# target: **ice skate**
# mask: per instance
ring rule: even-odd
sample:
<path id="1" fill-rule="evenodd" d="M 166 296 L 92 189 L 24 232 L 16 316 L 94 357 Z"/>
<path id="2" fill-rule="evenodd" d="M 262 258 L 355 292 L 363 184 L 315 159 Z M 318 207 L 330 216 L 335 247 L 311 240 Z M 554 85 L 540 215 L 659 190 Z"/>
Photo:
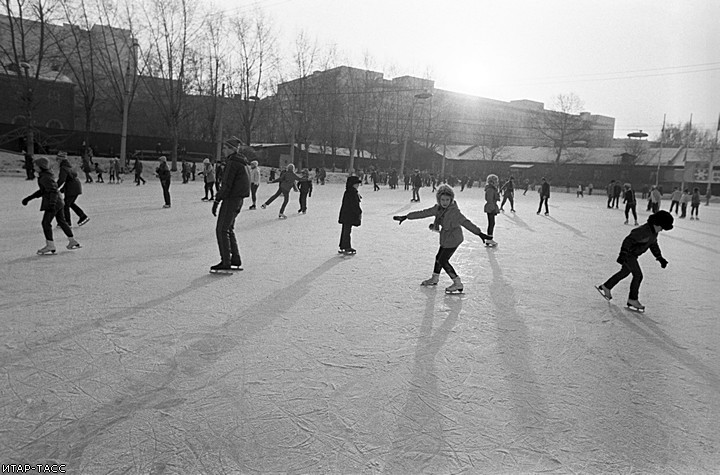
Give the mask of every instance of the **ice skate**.
<path id="1" fill-rule="evenodd" d="M 163 207 L 164 209 L 171 208 L 171 205 L 167 204 L 163 205 Z"/>
<path id="2" fill-rule="evenodd" d="M 206 197 L 204 197 L 200 199 L 202 200 L 200 201 L 208 201 L 210 200 Z"/>
<path id="3" fill-rule="evenodd" d="M 513 209 L 511 209 L 511 212 L 513 213 L 517 212 Z"/>
<path id="4" fill-rule="evenodd" d="M 355 255 L 357 251 L 356 250 L 352 248 L 347 248 L 349 249 L 345 249 L 343 253 L 345 255 Z"/>
<path id="5" fill-rule="evenodd" d="M 595 287 L 602 296 L 608 301 L 612 299 L 611 290 L 603 285 L 604 284 L 602 284 Z"/>
<path id="6" fill-rule="evenodd" d="M 281 213 L 278 215 L 278 219 L 283 220 L 283 219 L 287 219 L 287 216 Z"/>
<path id="7" fill-rule="evenodd" d="M 634 226 L 638 226 L 639 225 L 638 221 L 635 221 L 634 224 Z"/>
<path id="8" fill-rule="evenodd" d="M 485 241 L 485 246 L 488 247 L 495 247 L 499 244 L 491 238 L 490 238 Z"/>
<path id="9" fill-rule="evenodd" d="M 641 304 L 638 300 L 634 299 L 628 299 L 627 304 L 626 304 L 628 309 L 634 311 L 641 313 L 645 312 L 645 306 Z"/>
<path id="10" fill-rule="evenodd" d="M 446 288 L 445 291 L 446 293 L 451 294 L 458 293 L 462 293 L 464 289 L 463 285 L 459 276 L 453 278 L 453 284 Z"/>
<path id="11" fill-rule="evenodd" d="M 239 258 L 235 259 L 231 259 L 230 268 L 235 271 L 242 271 L 243 269 L 241 262 L 242 261 Z"/>
<path id="12" fill-rule="evenodd" d="M 256 204 L 255 206 L 254 204 L 250 206 L 249 209 L 250 210 L 256 210 Z"/>
<path id="13" fill-rule="evenodd" d="M 72 237 L 71 237 L 66 247 L 68 250 L 72 250 L 81 248 L 81 246 L 79 242 Z"/>
<path id="14" fill-rule="evenodd" d="M 345 249 L 340 248 L 339 250 L 338 248 L 338 254 L 343 254 L 345 253 Z"/>
<path id="15" fill-rule="evenodd" d="M 694 220 L 695 219 L 692 215 L 690 218 L 690 220 Z"/>
<path id="16" fill-rule="evenodd" d="M 439 274 L 437 274 L 433 273 L 430 279 L 424 280 L 421 284 L 421 286 L 435 286 L 438 284 L 439 280 Z"/>
<path id="17" fill-rule="evenodd" d="M 90 218 L 86 216 L 85 217 L 80 220 L 79 219 L 78 225 L 81 226 L 82 226 L 88 222 L 89 222 Z"/>
<path id="18" fill-rule="evenodd" d="M 231 265 L 227 264 L 220 263 L 210 267 L 210 273 L 219 274 L 232 274 L 233 272 Z"/>
<path id="19" fill-rule="evenodd" d="M 37 251 L 37 254 L 40 255 L 54 254 L 56 251 L 56 249 L 53 241 L 50 241 L 46 240 L 46 246 L 45 246 Z"/>
<path id="20" fill-rule="evenodd" d="M 628 225 L 629 223 L 628 219 L 627 221 L 626 219 L 624 222 L 625 225 Z"/>
<path id="21" fill-rule="evenodd" d="M 267 205 L 266 204 L 262 204 L 261 207 L 262 209 L 266 209 L 267 207 Z"/>

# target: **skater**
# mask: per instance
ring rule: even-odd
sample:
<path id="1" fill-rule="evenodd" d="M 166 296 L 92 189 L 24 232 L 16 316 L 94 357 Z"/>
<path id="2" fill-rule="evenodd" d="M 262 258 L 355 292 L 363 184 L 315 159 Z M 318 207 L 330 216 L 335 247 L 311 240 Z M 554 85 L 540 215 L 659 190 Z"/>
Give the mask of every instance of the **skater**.
<path id="1" fill-rule="evenodd" d="M 92 169 L 90 163 L 90 162 L 87 158 L 87 156 L 83 156 L 83 158 L 82 171 L 85 173 L 86 181 L 85 183 L 93 183 L 93 180 L 91 176 Z"/>
<path id="2" fill-rule="evenodd" d="M 380 190 L 379 181 L 378 171 L 377 170 L 373 170 L 371 175 L 371 179 L 373 183 L 373 191 L 378 191 Z"/>
<path id="3" fill-rule="evenodd" d="M 309 172 L 306 168 L 302 173 L 302 177 L 298 183 L 299 192 L 300 192 L 299 198 L 299 202 L 300 208 L 298 211 L 298 213 L 306 214 L 307 210 L 307 198 L 311 197 L 313 188 L 312 180 L 309 176 Z"/>
<path id="4" fill-rule="evenodd" d="M 607 208 L 612 208 L 613 196 L 615 184 L 615 180 L 611 180 L 609 184 L 607 186 Z"/>
<path id="5" fill-rule="evenodd" d="M 445 271 L 454 283 L 445 289 L 446 293 L 463 292 L 463 284 L 460 277 L 450 263 L 450 259 L 464 239 L 463 236 L 462 227 L 479 236 L 484 241 L 491 239 L 488 235 L 484 234 L 478 227 L 462 214 L 457 205 L 453 189 L 447 185 L 440 185 L 436 193 L 437 203 L 432 207 L 422 210 L 408 213 L 407 215 L 396 216 L 392 218 L 400 223 L 407 219 L 420 219 L 434 216 L 434 222 L 430 225 L 430 229 L 439 233 L 440 246 L 435 258 L 432 276 L 420 284 L 424 286 L 434 286 L 438 284 L 441 270 Z"/>
<path id="6" fill-rule="evenodd" d="M 254 160 L 250 165 L 250 185 L 252 201 L 252 205 L 248 208 L 251 210 L 256 210 L 256 194 L 258 189 L 260 185 L 260 171 L 258 167 L 258 162 Z"/>
<path id="7" fill-rule="evenodd" d="M 278 178 L 269 183 L 279 183 L 278 191 L 267 200 L 261 207 L 262 209 L 266 209 L 268 205 L 281 195 L 283 195 L 283 202 L 278 217 L 280 219 L 285 219 L 287 218 L 284 212 L 289 200 L 289 196 L 290 190 L 297 190 L 295 182 L 300 180 L 302 178 L 295 174 L 295 167 L 292 163 L 287 165 L 286 170 L 283 170 Z"/>
<path id="8" fill-rule="evenodd" d="M 54 254 L 56 250 L 53 237 L 52 223 L 53 217 L 68 238 L 68 242 L 67 249 L 76 249 L 81 247 L 74 237 L 71 228 L 65 220 L 64 215 L 64 203 L 61 197 L 48 160 L 42 156 L 34 160 L 35 171 L 38 175 L 37 179 L 39 190 L 23 199 L 22 202 L 23 206 L 27 206 L 30 201 L 36 198 L 42 198 L 40 210 L 43 211 L 42 226 L 46 242 L 45 246 L 37 251 L 37 255 Z"/>
<path id="9" fill-rule="evenodd" d="M 343 197 L 342 205 L 340 209 L 338 223 L 342 225 L 339 247 L 339 253 L 347 255 L 354 255 L 356 251 L 351 244 L 351 236 L 352 226 L 361 226 L 362 214 L 362 210 L 360 206 L 361 198 L 358 189 L 361 183 L 361 179 L 354 175 L 348 177 L 346 181 L 346 188 Z"/>
<path id="10" fill-rule="evenodd" d="M 200 201 L 207 201 L 214 200 L 215 171 L 215 167 L 211 164 L 209 158 L 205 158 L 203 161 L 203 169 L 198 174 L 203 175 L 204 187 L 204 196 Z M 208 193 L 209 192 L 210 196 L 208 199 Z"/>
<path id="11" fill-rule="evenodd" d="M 196 181 L 196 177 L 197 167 L 195 162 L 193 161 L 191 165 L 191 167 L 192 181 Z"/>
<path id="12" fill-rule="evenodd" d="M 171 208 L 171 197 L 169 192 L 171 181 L 171 173 L 169 168 L 167 164 L 167 159 L 164 155 L 159 157 L 160 164 L 156 169 L 156 175 L 159 179 L 162 187 L 164 200 L 165 204 L 164 203 L 163 208 Z"/>
<path id="13" fill-rule="evenodd" d="M 632 230 L 622 243 L 620 252 L 617 262 L 623 267 L 604 283 L 595 288 L 608 300 L 612 299 L 611 289 L 631 273 L 632 277 L 627 305 L 632 310 L 643 311 L 645 307 L 639 302 L 639 290 L 643 277 L 642 271 L 637 258 L 649 249 L 664 270 L 668 264 L 668 260 L 664 259 L 657 241 L 660 230 L 668 231 L 673 229 L 673 216 L 668 212 L 663 210 L 649 216 L 647 223 Z"/>
<path id="14" fill-rule="evenodd" d="M 629 224 L 629 214 L 631 210 L 634 218 L 634 225 L 637 226 L 638 225 L 636 208 L 636 200 L 635 193 L 630 183 L 625 183 L 625 189 L 623 201 L 625 205 L 625 219 L 624 223 L 625 225 Z"/>
<path id="15" fill-rule="evenodd" d="M 59 166 L 59 175 L 57 184 L 59 189 L 65 196 L 63 214 L 66 223 L 71 227 L 71 219 L 70 210 L 72 209 L 78 217 L 78 225 L 82 226 L 88 222 L 89 218 L 81 208 L 76 203 L 78 196 L 82 194 L 82 186 L 77 173 L 73 168 L 67 158 L 66 152 L 60 151 L 56 156 Z"/>
<path id="16" fill-rule="evenodd" d="M 94 170 L 97 174 L 96 178 L 96 182 L 99 183 L 104 183 L 103 174 L 103 170 L 100 168 L 99 163 L 96 162 L 94 165 L 95 165 Z"/>
<path id="17" fill-rule="evenodd" d="M 136 186 L 139 186 L 142 180 L 143 185 L 147 183 L 142 176 L 143 166 L 142 162 L 140 161 L 139 157 L 136 157 L 134 162 L 133 167 L 130 171 L 134 171 L 135 175 L 135 180 Z"/>
<path id="18" fill-rule="evenodd" d="M 405 191 L 409 190 L 410 183 L 411 177 L 409 174 L 405 174 L 407 175 L 404 175 L 404 189 Z"/>
<path id="19" fill-rule="evenodd" d="M 671 202 L 669 212 L 672 213 L 674 208 L 676 217 L 677 216 L 679 209 L 682 196 L 682 192 L 680 191 L 678 187 L 674 187 L 673 191 L 670 198 Z"/>
<path id="20" fill-rule="evenodd" d="M 114 184 L 115 182 L 115 175 L 114 158 L 110 158 L 109 163 L 108 173 L 109 175 L 109 184 Z"/>
<path id="21" fill-rule="evenodd" d="M 412 191 L 413 197 L 411 202 L 420 202 L 420 198 L 419 191 L 422 186 L 422 178 L 418 169 L 416 169 L 412 178 Z"/>
<path id="22" fill-rule="evenodd" d="M 189 162 L 185 159 L 182 160 L 181 170 L 182 182 L 183 184 L 187 184 L 189 182 L 190 176 L 190 166 Z"/>
<path id="23" fill-rule="evenodd" d="M 216 227 L 216 237 L 221 258 L 221 262 L 211 267 L 210 272 L 229 272 L 234 269 L 241 270 L 242 262 L 234 230 L 236 218 L 240 212 L 244 201 L 250 194 L 249 166 L 245 156 L 238 152 L 233 152 L 228 156 L 220 190 L 215 197 L 212 209 L 212 215 L 218 217 Z M 221 203 L 219 214 L 217 213 L 218 207 Z"/>
<path id="24" fill-rule="evenodd" d="M 576 197 L 579 197 L 584 198 L 584 186 L 581 184 L 579 184 L 576 193 Z"/>
<path id="25" fill-rule="evenodd" d="M 537 214 L 539 215 L 544 202 L 545 208 L 545 216 L 549 216 L 548 202 L 550 195 L 550 186 L 545 177 L 541 177 L 541 186 L 539 190 L 540 198 L 540 202 L 538 208 Z"/>
<path id="26" fill-rule="evenodd" d="M 319 176 L 320 182 L 321 185 L 325 185 L 325 182 L 327 174 L 326 170 L 323 168 L 321 168 L 319 172 Z"/>
<path id="27" fill-rule="evenodd" d="M 590 183 L 588 185 L 588 196 L 592 196 L 593 189 L 593 185 L 594 184 Z"/>
<path id="28" fill-rule="evenodd" d="M 117 157 L 115 158 L 114 159 L 114 163 L 112 164 L 114 168 L 116 179 L 116 183 L 119 184 L 123 182 L 123 179 L 122 175 L 124 172 L 121 168 L 121 163 L 120 159 Z"/>
<path id="29" fill-rule="evenodd" d="M 681 214 L 678 218 L 684 219 L 687 215 L 687 211 L 688 203 L 690 203 L 692 199 L 692 197 L 690 193 L 688 188 L 686 188 L 683 193 L 682 197 L 681 198 Z"/>
<path id="30" fill-rule="evenodd" d="M 662 195 L 659 190 L 657 186 L 653 185 L 650 192 L 649 207 L 648 211 L 652 211 L 652 213 L 657 213 L 660 208 L 662 199 Z"/>
<path id="31" fill-rule="evenodd" d="M 500 199 L 498 188 L 498 177 L 494 174 L 487 175 L 485 190 L 485 199 L 484 212 L 486 213 L 488 222 L 487 231 L 487 240 L 484 241 L 487 246 L 496 246 L 497 244 L 494 240 L 494 231 L 496 215 L 500 212 L 497 203 Z"/>
<path id="32" fill-rule="evenodd" d="M 528 180 L 527 177 L 524 181 L 524 187 L 523 196 L 525 196 L 529 188 L 530 184 L 529 178 Z"/>
<path id="33" fill-rule="evenodd" d="M 691 207 L 690 218 L 691 220 L 696 219 L 694 220 L 699 220 L 698 211 L 699 213 L 699 207 L 701 202 L 701 198 L 699 188 L 695 186 L 691 199 Z"/>
<path id="34" fill-rule="evenodd" d="M 619 181 L 616 181 L 613 190 L 613 199 L 612 203 L 615 209 L 619 208 L 620 196 L 622 195 L 623 189 L 623 188 Z"/>
<path id="35" fill-rule="evenodd" d="M 515 212 L 514 207 L 514 183 L 512 175 L 502 187 L 503 197 L 500 207 L 500 211 L 504 213 L 504 205 L 507 200 L 509 200 L 511 207 L 511 212 Z"/>

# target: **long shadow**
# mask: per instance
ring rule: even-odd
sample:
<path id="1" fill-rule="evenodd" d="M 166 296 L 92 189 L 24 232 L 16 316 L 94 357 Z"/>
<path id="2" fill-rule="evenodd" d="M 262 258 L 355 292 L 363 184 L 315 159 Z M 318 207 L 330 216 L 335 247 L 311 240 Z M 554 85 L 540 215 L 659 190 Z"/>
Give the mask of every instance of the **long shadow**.
<path id="1" fill-rule="evenodd" d="M 651 320 L 643 316 L 638 319 L 632 318 L 624 313 L 625 311 L 611 304 L 610 308 L 613 315 L 616 319 L 624 324 L 631 330 L 644 338 L 658 348 L 679 362 L 706 382 L 716 392 L 720 393 L 720 377 L 714 368 L 712 368 L 696 357 L 687 352 L 685 348 L 680 345 L 664 332 Z M 644 322 L 647 329 L 635 322 Z"/>
<path id="2" fill-rule="evenodd" d="M 663 238 L 667 238 L 681 242 L 690 246 L 696 247 L 715 254 L 720 254 L 720 249 L 708 247 L 709 246 L 704 246 L 693 241 L 677 237 L 670 234 L 663 234 Z"/>
<path id="3" fill-rule="evenodd" d="M 444 419 L 454 423 L 451 419 L 441 413 L 443 397 L 438 387 L 438 378 L 435 358 L 444 347 L 450 334 L 455 326 L 462 308 L 462 299 L 454 296 L 443 301 L 449 308 L 447 316 L 433 332 L 433 324 L 436 313 L 435 306 L 437 288 L 425 289 L 427 297 L 423 319 L 420 326 L 413 367 L 405 404 L 397 420 L 397 427 L 393 437 L 388 469 L 392 473 L 422 473 L 431 468 L 433 460 L 440 456 L 448 442 L 445 440 L 443 426 L 448 424 Z"/>
<path id="4" fill-rule="evenodd" d="M 511 213 L 506 216 L 508 217 L 510 221 L 519 226 L 532 232 L 536 231 L 531 227 L 515 213 Z"/>
<path id="5" fill-rule="evenodd" d="M 58 430 L 40 435 L 15 450 L 25 460 L 45 460 L 50 452 L 55 460 L 64 460 L 71 472 L 78 471 L 85 450 L 97 436 L 108 431 L 113 426 L 132 417 L 136 413 L 153 408 L 161 408 L 168 404 L 176 405 L 180 400 L 177 388 L 184 385 L 177 381 L 201 374 L 250 337 L 267 327 L 310 291 L 312 283 L 335 266 L 346 261 L 333 257 L 300 278 L 291 285 L 276 292 L 242 310 L 242 314 L 215 328 L 211 332 L 199 336 L 174 356 L 165 373 L 144 374 L 129 384 L 119 396 L 69 423 Z M 147 302 L 140 308 L 131 312 L 119 312 L 82 326 L 85 331 L 89 325 L 100 325 L 158 305 L 191 289 L 196 289 L 213 282 L 216 276 L 209 275 L 194 280 L 192 284 L 183 289 Z"/>
<path id="6" fill-rule="evenodd" d="M 587 239 L 587 237 L 584 232 L 574 227 L 564 223 L 558 220 L 551 216 L 546 216 L 546 220 L 547 219 L 560 226 L 570 231 L 579 237 L 586 239 Z"/>

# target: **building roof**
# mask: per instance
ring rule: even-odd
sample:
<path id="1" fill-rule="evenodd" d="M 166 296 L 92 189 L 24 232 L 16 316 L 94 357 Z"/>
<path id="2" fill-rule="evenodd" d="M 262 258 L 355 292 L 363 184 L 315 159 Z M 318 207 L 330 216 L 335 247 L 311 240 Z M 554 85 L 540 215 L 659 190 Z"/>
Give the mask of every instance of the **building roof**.
<path id="1" fill-rule="evenodd" d="M 563 152 L 562 162 L 567 163 L 609 165 L 620 163 L 622 155 L 627 150 L 621 147 L 597 148 L 573 147 Z M 554 148 L 548 147 L 508 146 L 501 148 L 494 159 L 496 161 L 533 164 L 554 162 L 556 153 Z M 476 145 L 447 145 L 445 152 L 446 158 L 450 160 L 490 161 L 490 150 Z M 660 156 L 660 149 L 647 149 L 640 162 L 647 164 L 656 164 L 659 158 L 664 165 L 682 165 L 682 154 L 680 148 L 664 148 Z M 690 154 L 687 161 L 691 161 Z"/>
<path id="2" fill-rule="evenodd" d="M 331 156 L 332 149 L 329 147 L 322 147 L 318 145 L 310 144 L 308 150 L 310 154 Z M 283 147 L 289 147 L 291 143 L 255 143 L 250 146 L 256 150 L 261 149 Z M 369 151 L 361 149 L 356 150 L 356 157 L 374 159 L 378 158 Z M 347 148 L 339 147 L 335 149 L 335 156 L 340 157 L 350 157 L 350 150 Z"/>

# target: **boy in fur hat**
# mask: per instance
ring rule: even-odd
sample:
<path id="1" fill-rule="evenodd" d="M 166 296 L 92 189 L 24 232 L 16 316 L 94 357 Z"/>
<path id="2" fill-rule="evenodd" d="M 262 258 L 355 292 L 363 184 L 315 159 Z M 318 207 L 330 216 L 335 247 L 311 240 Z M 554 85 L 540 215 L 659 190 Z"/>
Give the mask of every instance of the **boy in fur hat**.
<path id="1" fill-rule="evenodd" d="M 672 229 L 674 219 L 668 211 L 662 210 L 649 216 L 647 223 L 634 229 L 630 233 L 623 241 L 617 263 L 621 265 L 621 269 L 604 283 L 595 287 L 608 300 L 612 299 L 611 290 L 614 286 L 632 273 L 632 279 L 627 304 L 629 308 L 643 312 L 645 307 L 639 301 L 639 288 L 643 278 L 642 272 L 637 258 L 649 249 L 663 268 L 668 265 L 668 261 L 663 257 L 657 241 L 660 230 L 668 231 Z"/>
<path id="2" fill-rule="evenodd" d="M 483 241 L 490 240 L 490 237 L 463 215 L 454 199 L 454 191 L 450 186 L 443 184 L 436 191 L 436 204 L 429 208 L 399 216 L 392 217 L 401 224 L 406 219 L 419 219 L 434 216 L 434 221 L 430 226 L 431 230 L 440 233 L 440 246 L 435 259 L 433 273 L 430 279 L 424 281 L 420 284 L 426 286 L 433 286 L 438 284 L 441 270 L 444 270 L 453 281 L 452 285 L 446 288 L 446 293 L 463 292 L 463 284 L 449 261 L 463 240 L 462 226 L 474 234 L 480 236 Z"/>

